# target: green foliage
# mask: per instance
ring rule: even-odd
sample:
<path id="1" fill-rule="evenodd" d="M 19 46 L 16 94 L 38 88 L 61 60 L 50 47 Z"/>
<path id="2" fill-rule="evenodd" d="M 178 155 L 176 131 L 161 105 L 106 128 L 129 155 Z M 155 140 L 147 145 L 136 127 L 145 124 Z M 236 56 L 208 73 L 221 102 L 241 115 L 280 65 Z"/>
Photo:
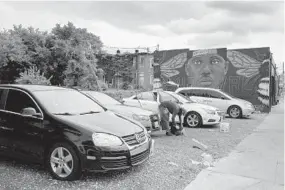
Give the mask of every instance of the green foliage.
<path id="1" fill-rule="evenodd" d="M 96 87 L 98 88 L 96 72 L 96 64 L 97 60 L 95 56 L 101 49 L 102 43 L 99 37 L 89 32 L 85 29 L 77 28 L 70 22 L 66 25 L 62 26 L 58 24 L 53 28 L 51 33 L 40 31 L 31 27 L 27 28 L 24 28 L 20 25 L 15 27 L 11 30 L 0 32 L 0 79 L 1 83 L 12 83 L 28 68 L 34 66 L 39 69 L 39 72 L 44 73 L 48 77 L 53 76 L 50 82 L 54 85 L 60 85 L 67 84 L 71 85 L 75 84 L 86 85 L 92 89 Z"/>
<path id="2" fill-rule="evenodd" d="M 21 84 L 29 84 L 46 85 L 51 85 L 50 81 L 52 77 L 51 77 L 48 79 L 45 77 L 43 73 L 41 75 L 40 69 L 39 71 L 36 67 L 32 67 L 21 73 L 19 78 L 15 80 L 16 83 Z"/>
<path id="3" fill-rule="evenodd" d="M 132 71 L 133 61 L 134 55 L 130 54 L 116 55 L 111 55 L 101 54 L 97 56 L 98 61 L 97 63 L 98 67 L 103 69 L 105 73 L 105 75 L 106 81 L 111 82 L 111 79 L 112 81 L 114 75 L 119 75 L 123 77 L 123 82 L 130 83 L 133 79 L 132 75 Z"/>

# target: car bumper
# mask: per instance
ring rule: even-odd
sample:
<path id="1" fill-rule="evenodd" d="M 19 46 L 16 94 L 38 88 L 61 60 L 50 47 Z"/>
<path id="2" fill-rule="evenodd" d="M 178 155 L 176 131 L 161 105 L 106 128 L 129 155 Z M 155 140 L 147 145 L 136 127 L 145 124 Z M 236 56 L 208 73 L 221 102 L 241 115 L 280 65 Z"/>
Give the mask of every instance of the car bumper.
<path id="1" fill-rule="evenodd" d="M 224 117 L 216 114 L 215 115 L 211 114 L 206 114 L 205 116 L 204 114 L 203 121 L 203 125 L 209 125 L 220 124 L 218 123 L 222 122 L 223 118 Z"/>
<path id="2" fill-rule="evenodd" d="M 244 117 L 248 117 L 254 113 L 255 111 L 255 109 L 251 108 L 249 109 L 244 109 L 242 113 L 242 114 Z"/>
<path id="3" fill-rule="evenodd" d="M 89 147 L 87 151 L 88 153 L 84 157 L 83 170 L 85 171 L 98 172 L 105 172 L 117 170 L 122 170 L 130 168 L 141 164 L 148 160 L 151 153 L 152 153 L 154 145 L 154 140 L 152 140 L 150 136 L 147 141 L 139 145 L 132 147 L 132 148 L 128 146 L 124 146 L 117 150 L 107 150 L 107 149 L 99 151 L 95 148 L 91 148 Z"/>

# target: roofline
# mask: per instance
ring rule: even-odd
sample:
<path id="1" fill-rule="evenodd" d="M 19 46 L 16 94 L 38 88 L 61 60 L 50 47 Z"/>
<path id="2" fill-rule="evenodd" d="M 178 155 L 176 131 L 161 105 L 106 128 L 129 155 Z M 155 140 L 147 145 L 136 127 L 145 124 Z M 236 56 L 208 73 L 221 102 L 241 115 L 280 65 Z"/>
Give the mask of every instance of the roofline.
<path id="1" fill-rule="evenodd" d="M 180 87 L 176 89 L 176 91 L 180 90 L 195 89 L 212 90 L 220 91 L 221 89 L 212 88 L 206 87 Z"/>

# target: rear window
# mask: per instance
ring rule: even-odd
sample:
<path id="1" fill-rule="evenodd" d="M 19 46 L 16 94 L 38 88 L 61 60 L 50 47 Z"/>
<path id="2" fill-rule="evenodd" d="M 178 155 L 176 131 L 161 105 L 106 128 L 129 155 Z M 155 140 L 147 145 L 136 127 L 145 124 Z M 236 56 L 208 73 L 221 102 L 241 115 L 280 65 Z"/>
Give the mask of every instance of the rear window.
<path id="1" fill-rule="evenodd" d="M 203 96 L 204 93 L 203 90 L 199 89 L 190 89 L 186 90 L 183 90 L 179 92 L 181 94 L 187 97 L 194 96 Z"/>
<path id="2" fill-rule="evenodd" d="M 209 90 L 205 91 L 207 92 L 207 97 L 212 98 L 220 99 L 222 95 L 222 94 L 216 91 Z"/>

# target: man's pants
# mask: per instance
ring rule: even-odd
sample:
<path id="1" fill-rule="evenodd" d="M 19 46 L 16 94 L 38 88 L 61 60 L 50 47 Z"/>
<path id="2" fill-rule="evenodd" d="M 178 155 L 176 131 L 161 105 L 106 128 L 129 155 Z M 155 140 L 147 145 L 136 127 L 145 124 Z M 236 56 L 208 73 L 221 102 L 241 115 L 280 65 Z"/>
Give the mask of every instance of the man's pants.
<path id="1" fill-rule="evenodd" d="M 180 132 L 184 129 L 181 127 L 180 126 L 177 130 L 176 122 L 172 122 L 171 124 L 171 128 L 169 125 L 169 114 L 170 116 L 168 109 L 164 107 L 160 106 L 162 107 L 159 107 L 159 110 L 161 119 L 161 123 L 162 129 L 168 131 L 166 132 L 171 132 L 172 134 L 179 135 L 182 133 Z"/>
<path id="2" fill-rule="evenodd" d="M 161 123 L 162 129 L 168 131 L 166 132 L 170 132 L 169 119 L 169 113 L 168 109 L 162 106 L 160 106 L 159 109 L 161 119 Z"/>

